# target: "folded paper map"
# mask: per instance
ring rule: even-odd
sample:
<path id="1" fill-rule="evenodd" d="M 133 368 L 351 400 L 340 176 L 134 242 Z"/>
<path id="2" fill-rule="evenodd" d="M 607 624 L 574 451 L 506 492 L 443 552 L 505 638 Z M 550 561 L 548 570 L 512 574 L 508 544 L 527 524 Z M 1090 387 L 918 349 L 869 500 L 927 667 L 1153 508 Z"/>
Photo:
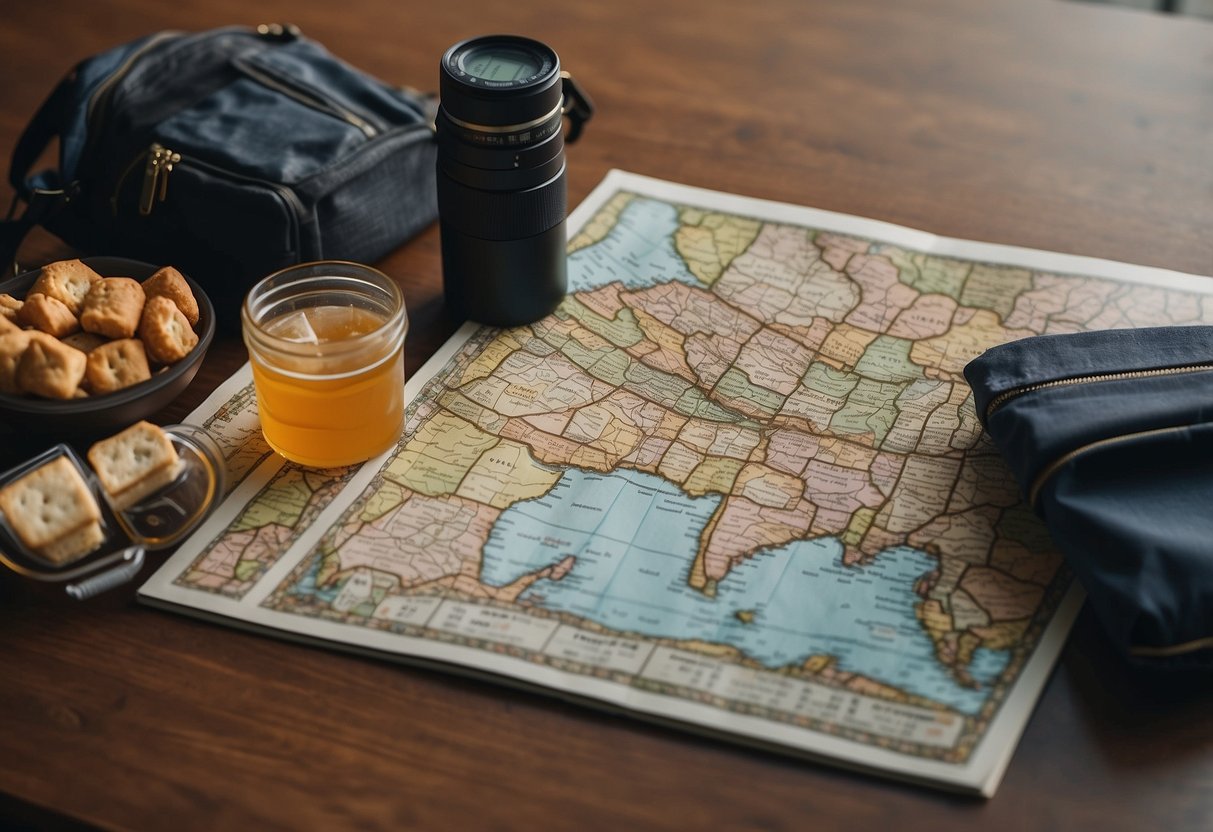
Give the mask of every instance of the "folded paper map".
<path id="1" fill-rule="evenodd" d="M 570 218 L 569 296 L 553 315 L 530 326 L 504 330 L 466 326 L 410 382 L 406 431 L 396 448 L 358 468 L 306 470 L 274 456 L 262 440 L 247 366 L 191 416 L 224 445 L 234 486 L 216 513 L 139 592 L 144 601 L 395 658 L 454 666 L 753 744 L 949 788 L 993 794 L 1082 599 L 976 418 L 961 368 L 992 344 L 1046 332 L 1213 321 L 1211 281 L 1125 264 L 943 238 L 870 220 L 720 194 L 613 171 Z"/>

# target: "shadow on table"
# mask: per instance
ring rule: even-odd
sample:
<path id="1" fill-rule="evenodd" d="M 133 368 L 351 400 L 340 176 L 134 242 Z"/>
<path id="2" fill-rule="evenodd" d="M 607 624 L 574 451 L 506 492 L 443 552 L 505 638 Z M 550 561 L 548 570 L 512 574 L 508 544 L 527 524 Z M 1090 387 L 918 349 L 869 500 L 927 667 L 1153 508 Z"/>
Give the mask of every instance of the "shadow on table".
<path id="1" fill-rule="evenodd" d="M 1130 663 L 1118 654 L 1100 629 L 1093 615 L 1086 610 L 1076 625 L 1070 649 L 1066 653 L 1064 669 L 1073 687 L 1077 713 L 1082 717 L 1111 767 L 1141 769 L 1176 764 L 1198 755 L 1207 755 L 1213 744 L 1213 669 L 1167 670 Z"/>

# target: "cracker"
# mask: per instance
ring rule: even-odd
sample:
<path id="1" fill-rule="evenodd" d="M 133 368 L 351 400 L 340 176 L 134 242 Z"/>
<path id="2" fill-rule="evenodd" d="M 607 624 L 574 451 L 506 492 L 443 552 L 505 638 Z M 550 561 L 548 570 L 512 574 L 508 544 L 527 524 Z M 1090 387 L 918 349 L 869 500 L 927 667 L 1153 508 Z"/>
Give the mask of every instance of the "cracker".
<path id="1" fill-rule="evenodd" d="M 11 319 L 0 314 L 0 334 L 16 331 L 21 331 L 21 327 Z"/>
<path id="2" fill-rule="evenodd" d="M 77 560 L 98 548 L 104 541 L 105 537 L 101 524 L 97 522 L 92 522 L 36 550 L 37 554 L 54 564 L 62 566 Z"/>
<path id="3" fill-rule="evenodd" d="M 94 349 L 104 344 L 109 343 L 109 339 L 95 333 L 80 331 L 62 338 L 62 342 L 83 352 L 88 353 Z"/>
<path id="4" fill-rule="evenodd" d="M 95 282 L 84 299 L 80 310 L 80 326 L 86 331 L 104 335 L 110 338 L 130 338 L 137 331 L 145 300 L 145 294 L 141 285 L 133 279 L 124 277 L 107 277 Z"/>
<path id="5" fill-rule="evenodd" d="M 71 398 L 83 379 L 88 358 L 84 353 L 43 334 L 34 333 L 17 366 L 16 382 L 22 390 L 50 398 L 65 399 Z"/>
<path id="6" fill-rule="evenodd" d="M 171 364 L 185 357 L 199 341 L 198 336 L 193 331 L 184 315 L 171 300 L 163 296 L 151 297 L 146 303 L 138 331 L 149 357 L 158 363 Z"/>
<path id="7" fill-rule="evenodd" d="M 0 507 L 9 525 L 23 544 L 32 550 L 40 550 L 80 530 L 83 526 L 100 520 L 101 514 L 97 504 L 80 473 L 67 457 L 59 456 L 0 489 Z"/>
<path id="8" fill-rule="evenodd" d="M 101 394 L 115 391 L 148 379 L 151 375 L 143 344 L 138 339 L 121 339 L 106 343 L 96 348 L 88 354 L 85 375 L 89 388 L 95 393 Z"/>
<path id="9" fill-rule="evenodd" d="M 70 308 L 54 297 L 41 293 L 29 293 L 19 313 L 18 322 L 30 326 L 55 337 L 63 337 L 79 329 L 79 322 Z"/>
<path id="10" fill-rule="evenodd" d="M 6 293 L 0 293 L 0 317 L 3 317 L 11 321 L 15 321 L 24 302 Z"/>
<path id="11" fill-rule="evenodd" d="M 172 300 L 188 321 L 191 327 L 197 327 L 200 316 L 198 302 L 184 277 L 175 267 L 167 266 L 160 269 L 143 282 L 142 286 L 148 298 L 162 295 Z"/>
<path id="12" fill-rule="evenodd" d="M 94 444 L 88 451 L 88 459 L 115 509 L 125 509 L 174 479 L 180 469 L 179 458 L 168 436 L 157 426 L 145 421 L 140 421 L 120 433 Z"/>
<path id="13" fill-rule="evenodd" d="M 40 274 L 28 294 L 41 293 L 58 300 L 66 306 L 74 316 L 79 315 L 81 306 L 93 283 L 101 279 L 100 275 L 79 260 L 75 259 L 54 262 L 42 267 Z"/>
<path id="14" fill-rule="evenodd" d="M 21 359 L 30 341 L 34 337 L 31 332 L 23 330 L 0 334 L 0 393 L 15 394 L 22 392 L 21 388 L 17 381 L 17 369 Z"/>

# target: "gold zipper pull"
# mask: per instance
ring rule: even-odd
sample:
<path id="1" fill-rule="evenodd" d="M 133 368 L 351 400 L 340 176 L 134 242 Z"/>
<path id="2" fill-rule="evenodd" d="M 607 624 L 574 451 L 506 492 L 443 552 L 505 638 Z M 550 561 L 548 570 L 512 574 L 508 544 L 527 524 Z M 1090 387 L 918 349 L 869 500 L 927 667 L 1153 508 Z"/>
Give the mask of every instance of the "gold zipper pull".
<path id="1" fill-rule="evenodd" d="M 152 212 L 155 202 L 165 200 L 167 193 L 168 177 L 175 163 L 181 160 L 180 154 L 171 151 L 155 142 L 149 150 L 148 157 L 144 173 L 144 178 L 139 207 L 140 214 L 146 216 Z"/>
<path id="2" fill-rule="evenodd" d="M 166 159 L 162 165 L 159 177 L 159 182 L 158 201 L 162 202 L 166 200 L 169 176 L 173 170 L 174 164 L 180 161 L 181 157 L 179 153 L 166 151 Z"/>
<path id="3" fill-rule="evenodd" d="M 156 189 L 163 149 L 158 145 L 153 145 L 149 151 L 145 168 L 142 190 L 139 205 L 139 213 L 144 216 L 151 213 L 156 194 Z"/>

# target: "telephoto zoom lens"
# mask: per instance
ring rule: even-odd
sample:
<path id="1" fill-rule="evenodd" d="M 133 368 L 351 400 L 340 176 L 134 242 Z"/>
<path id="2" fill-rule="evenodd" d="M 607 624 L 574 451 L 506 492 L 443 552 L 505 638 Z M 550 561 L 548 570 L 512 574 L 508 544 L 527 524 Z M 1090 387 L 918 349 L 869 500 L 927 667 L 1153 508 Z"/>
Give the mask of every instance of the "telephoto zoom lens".
<path id="1" fill-rule="evenodd" d="M 437 183 L 445 296 L 448 305 L 472 320 L 501 327 L 531 323 L 552 312 L 567 291 L 565 219 L 567 215 L 563 115 L 570 116 L 569 142 L 573 141 L 593 107 L 560 66 L 556 52 L 536 40 L 508 35 L 491 35 L 463 41 L 448 49 L 441 61 L 440 106 L 436 120 L 437 144 Z"/>

